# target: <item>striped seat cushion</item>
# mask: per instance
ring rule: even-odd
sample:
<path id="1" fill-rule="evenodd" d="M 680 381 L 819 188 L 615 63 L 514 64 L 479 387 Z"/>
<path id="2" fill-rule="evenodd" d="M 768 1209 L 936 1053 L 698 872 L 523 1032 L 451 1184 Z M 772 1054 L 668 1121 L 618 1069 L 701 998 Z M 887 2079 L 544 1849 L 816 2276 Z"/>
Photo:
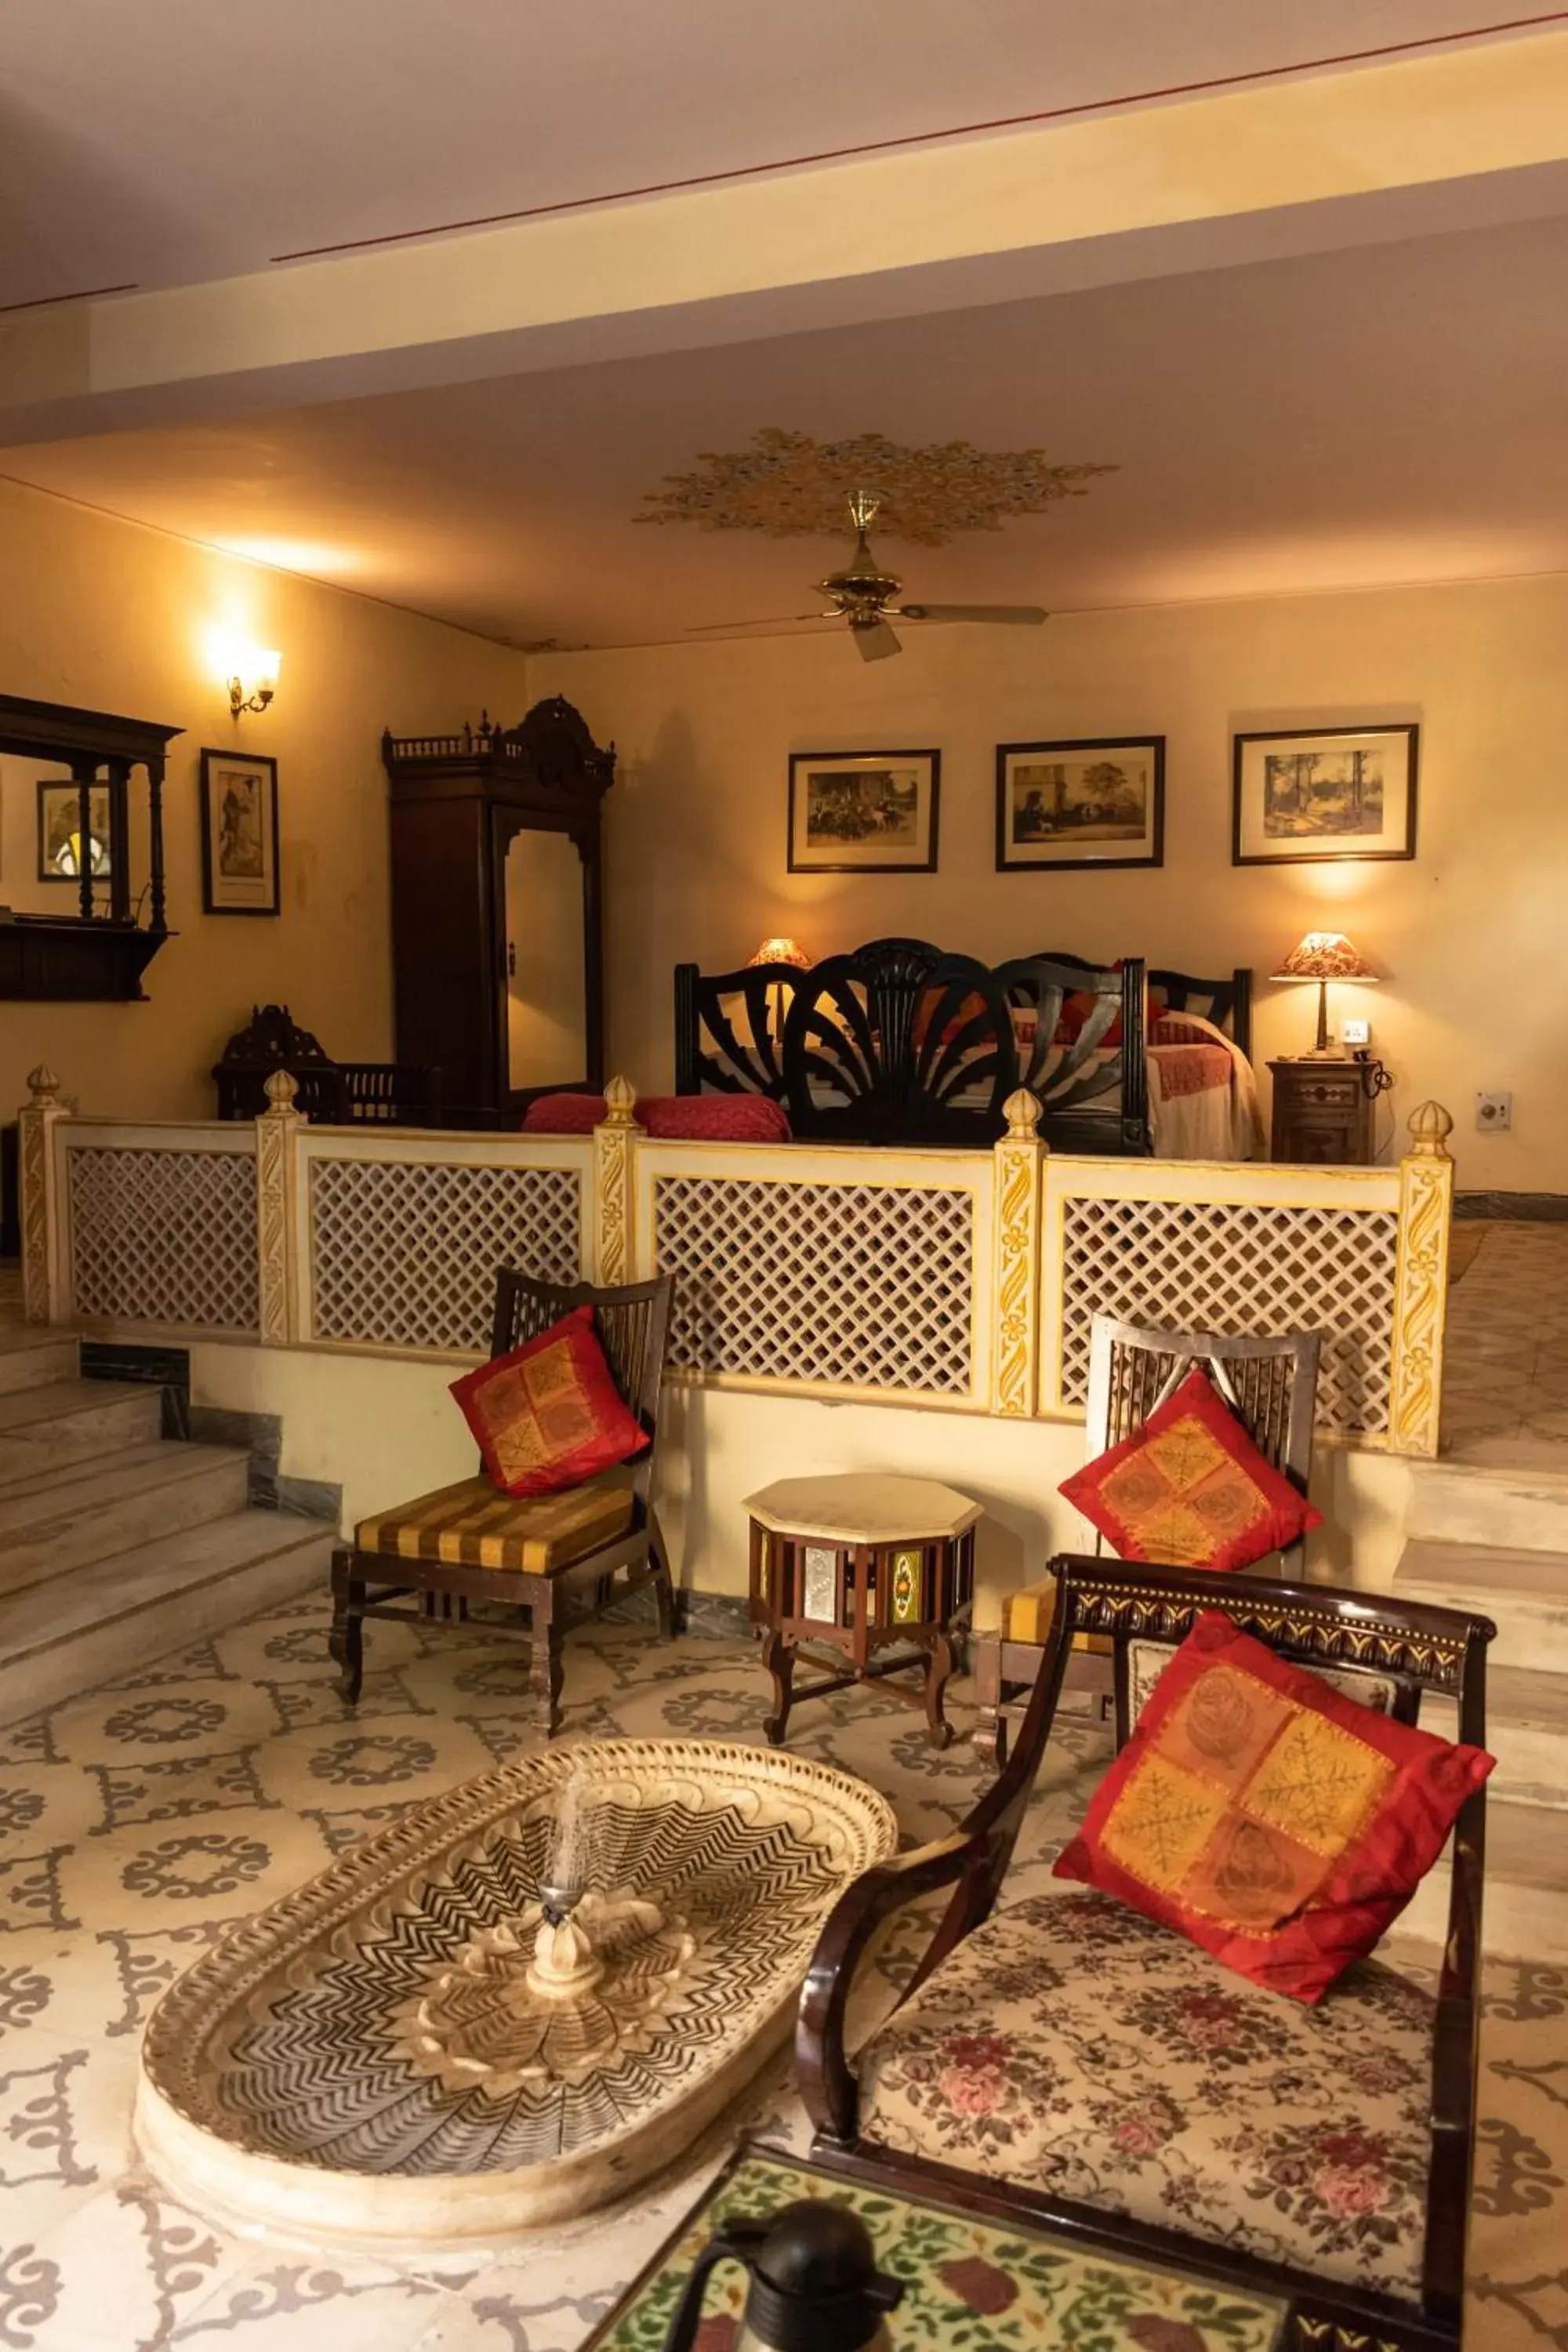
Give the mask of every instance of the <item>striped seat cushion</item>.
<path id="1" fill-rule="evenodd" d="M 360 1522 L 353 1538 L 358 1551 L 396 1559 L 547 1576 L 616 1539 L 631 1523 L 634 1497 L 624 1486 L 591 1485 L 538 1496 L 515 1497 L 497 1489 L 487 1476 L 479 1475 Z"/>

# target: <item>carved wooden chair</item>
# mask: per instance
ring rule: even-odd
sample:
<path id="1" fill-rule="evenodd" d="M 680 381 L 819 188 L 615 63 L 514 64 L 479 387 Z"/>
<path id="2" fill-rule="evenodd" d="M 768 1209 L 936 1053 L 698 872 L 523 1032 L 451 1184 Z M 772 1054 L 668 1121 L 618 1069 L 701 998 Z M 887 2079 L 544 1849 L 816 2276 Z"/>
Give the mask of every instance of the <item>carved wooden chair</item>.
<path id="1" fill-rule="evenodd" d="M 611 1288 L 547 1284 L 504 1267 L 498 1272 L 491 1358 L 506 1354 L 583 1304 L 593 1306 L 596 1330 L 622 1395 L 650 1437 L 644 1453 L 577 1487 L 536 1497 L 508 1497 L 483 1474 L 359 1522 L 352 1543 L 335 1549 L 331 1566 L 334 1616 L 329 1643 L 349 1703 L 357 1701 L 363 1680 L 363 1622 L 366 1617 L 468 1622 L 471 1602 L 496 1604 L 482 1620 L 484 1630 L 531 1641 L 530 1682 L 547 1738 L 559 1725 L 562 1680 L 560 1601 L 567 1588 L 592 1584 L 600 1610 L 612 1599 L 618 1570 L 632 1570 L 622 1595 L 651 1583 L 661 1639 L 675 1631 L 675 1600 L 666 1545 L 649 1496 L 656 1454 L 658 1410 L 673 1278 Z"/>
<path id="2" fill-rule="evenodd" d="M 1173 1392 L 1195 1365 L 1202 1368 L 1267 1461 L 1305 1496 L 1310 1473 L 1321 1336 L 1312 1331 L 1258 1338 L 1169 1329 L 1097 1314 L 1091 1323 L 1086 1424 L 1086 1459 L 1092 1460 L 1132 1434 Z M 1011 1637 L 1005 1622 L 1001 1634 L 980 1636 L 974 1646 L 977 1748 L 1005 1760 L 1008 1722 L 1021 1719 L 1039 1662 L 1039 1641 Z M 1147 1673 L 1148 1655 L 1143 1647 L 1112 1679 L 1102 1662 L 1079 1654 L 1068 1669 L 1069 1686 L 1087 1695 L 1089 1712 L 1100 1711 L 1115 1698 L 1120 1738 L 1127 1735 L 1128 1675 Z M 1304 1574 L 1305 1538 L 1279 1555 L 1281 1575 Z M 1104 1539 L 1095 1535 L 1095 1551 L 1104 1553 Z"/>
<path id="3" fill-rule="evenodd" d="M 1434 2352 L 1459 2346 L 1474 2131 L 1485 1793 L 1472 1794 L 1456 1823 L 1442 1976 L 1435 1998 L 1374 1959 L 1355 1965 L 1314 2009 L 1250 1984 L 1176 1934 L 1106 1896 L 1079 1888 L 1029 1897 L 992 1916 L 1052 1724 L 1074 1633 L 1104 1633 L 1120 1653 L 1142 1637 L 1176 1643 L 1215 1605 L 1283 1657 L 1329 1675 L 1340 1688 L 1412 1720 L 1424 1693 L 1458 1700 L 1459 1738 L 1485 1746 L 1485 1618 L 1337 1589 L 1068 1556 L 1052 1563 L 1058 1588 L 1052 1633 L 1011 1761 L 959 1831 L 868 1872 L 840 1898 L 823 1932 L 802 1999 L 795 2050 L 802 2091 L 816 2127 L 814 2159 L 845 2175 L 1049 2225 L 1107 2251 L 1124 2249 L 1288 2298 L 1295 2314 L 1287 2346 Z M 951 1887 L 952 1896 L 896 2011 L 850 2063 L 845 2017 L 858 1964 L 884 1920 L 901 1907 Z"/>

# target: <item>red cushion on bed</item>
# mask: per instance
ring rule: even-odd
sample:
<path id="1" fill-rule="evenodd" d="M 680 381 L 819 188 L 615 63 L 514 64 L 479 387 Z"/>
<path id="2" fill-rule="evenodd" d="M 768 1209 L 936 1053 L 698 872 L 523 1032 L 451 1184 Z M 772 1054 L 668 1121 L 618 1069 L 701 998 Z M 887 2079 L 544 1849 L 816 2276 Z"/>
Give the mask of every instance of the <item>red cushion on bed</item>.
<path id="1" fill-rule="evenodd" d="M 1061 1045 L 1074 1042 L 1100 1000 L 1093 991 L 1074 991 L 1064 999 L 1055 1042 Z M 1151 1031 L 1166 1011 L 1166 997 L 1163 989 L 1152 985 L 1146 987 L 1146 1031 Z M 1122 1042 L 1123 1029 L 1121 1013 L 1119 1007 L 1106 1033 L 1099 1039 L 1099 1046 L 1108 1051 L 1116 1049 Z M 1124 960 L 1119 958 L 1110 969 L 1121 973 Z"/>
<path id="2" fill-rule="evenodd" d="M 576 1134 L 588 1132 L 605 1120 L 607 1112 L 604 1095 L 562 1091 L 542 1095 L 529 1106 L 521 1123 L 521 1131 L 553 1134 Z"/>
<path id="3" fill-rule="evenodd" d="M 773 1142 L 791 1141 L 793 1133 L 785 1112 L 769 1097 L 752 1094 L 650 1097 L 638 1100 L 634 1116 L 650 1137 L 670 1139 L 709 1139 Z M 521 1124 L 523 1132 L 562 1135 L 589 1133 L 607 1117 L 605 1096 L 559 1092 L 541 1096 L 527 1110 Z"/>

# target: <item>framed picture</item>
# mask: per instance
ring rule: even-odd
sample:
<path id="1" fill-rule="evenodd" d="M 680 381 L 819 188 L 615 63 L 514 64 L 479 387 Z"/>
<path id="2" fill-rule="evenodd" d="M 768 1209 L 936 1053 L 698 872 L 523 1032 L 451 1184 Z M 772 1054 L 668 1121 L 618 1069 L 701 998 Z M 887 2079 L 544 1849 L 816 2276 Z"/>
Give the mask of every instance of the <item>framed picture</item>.
<path id="1" fill-rule="evenodd" d="M 207 913 L 276 916 L 279 911 L 277 762 L 272 758 L 205 749 L 200 753 L 203 905 Z"/>
<path id="2" fill-rule="evenodd" d="M 1237 734 L 1234 740 L 1232 861 L 1236 866 L 1415 857 L 1419 729 L 1413 723 L 1366 729 L 1339 729 Z"/>
<path id="3" fill-rule="evenodd" d="M 996 870 L 1035 870 L 1055 866 L 1160 866 L 1163 862 L 1164 738 L 1079 739 L 996 747 Z"/>
<path id="4" fill-rule="evenodd" d="M 935 749 L 858 754 L 797 753 L 790 758 L 788 866 L 790 872 L 931 872 L 937 867 L 940 754 Z"/>
<path id="5" fill-rule="evenodd" d="M 40 779 L 37 783 L 37 878 L 41 881 L 76 884 L 79 877 L 79 790 L 75 782 Z M 109 879 L 112 871 L 109 786 L 94 784 L 89 789 L 89 843 L 90 872 L 95 879 Z"/>

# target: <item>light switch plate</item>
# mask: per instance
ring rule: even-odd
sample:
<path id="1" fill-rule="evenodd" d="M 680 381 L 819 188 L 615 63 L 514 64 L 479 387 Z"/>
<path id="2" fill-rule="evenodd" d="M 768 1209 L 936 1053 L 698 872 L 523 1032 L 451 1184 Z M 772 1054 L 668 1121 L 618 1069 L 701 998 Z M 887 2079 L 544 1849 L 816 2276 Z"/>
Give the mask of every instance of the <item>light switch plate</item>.
<path id="1" fill-rule="evenodd" d="M 1511 1130 L 1512 1095 L 1510 1091 L 1478 1091 L 1476 1097 L 1476 1128 L 1480 1132 L 1499 1132 Z"/>

